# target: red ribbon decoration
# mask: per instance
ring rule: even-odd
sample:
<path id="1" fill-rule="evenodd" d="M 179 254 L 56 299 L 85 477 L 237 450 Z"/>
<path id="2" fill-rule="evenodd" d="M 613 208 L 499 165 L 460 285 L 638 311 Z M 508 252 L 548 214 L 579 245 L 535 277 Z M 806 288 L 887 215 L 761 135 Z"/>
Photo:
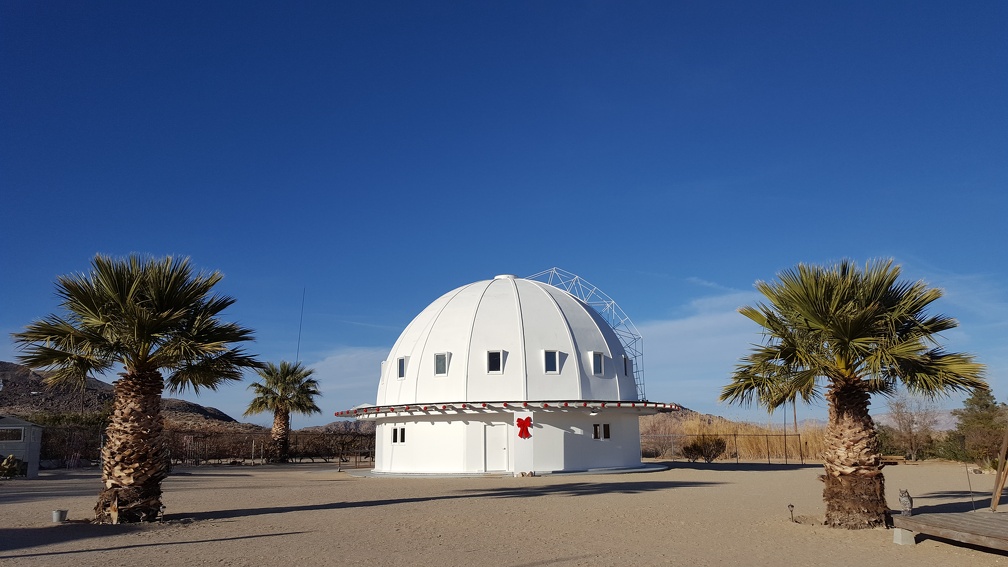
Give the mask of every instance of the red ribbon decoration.
<path id="1" fill-rule="evenodd" d="M 527 439 L 531 438 L 531 434 L 530 429 L 532 425 L 532 417 L 526 417 L 517 419 L 516 424 L 519 428 L 518 437 L 522 439 Z"/>

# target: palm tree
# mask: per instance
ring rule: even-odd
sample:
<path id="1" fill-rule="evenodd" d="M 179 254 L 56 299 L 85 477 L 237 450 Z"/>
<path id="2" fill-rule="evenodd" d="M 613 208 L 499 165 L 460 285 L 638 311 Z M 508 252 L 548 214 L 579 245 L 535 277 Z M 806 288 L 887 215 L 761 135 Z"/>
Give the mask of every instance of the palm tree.
<path id="1" fill-rule="evenodd" d="M 900 383 L 910 392 L 931 398 L 951 392 L 988 388 L 983 378 L 984 367 L 967 354 L 945 352 L 937 343 L 937 335 L 959 324 L 947 316 L 925 314 L 928 306 L 943 295 L 940 290 L 928 287 L 924 282 L 899 283 L 900 268 L 890 260 L 867 263 L 863 271 L 850 260 L 831 267 L 803 265 L 778 274 L 778 281 L 755 283 L 768 302 L 740 308 L 740 313 L 762 326 L 765 340 L 742 359 L 721 395 L 721 400 L 747 405 L 754 402 L 772 410 L 800 397 L 805 403 L 825 396 L 828 406 L 828 422 L 825 433 L 824 474 L 827 524 L 835 527 L 862 528 L 883 525 L 887 511 L 878 444 L 869 408 L 871 394 L 894 395 Z"/>
<path id="2" fill-rule="evenodd" d="M 247 416 L 272 410 L 274 417 L 271 435 L 272 446 L 271 451 L 273 459 L 278 462 L 287 462 L 289 450 L 290 416 L 292 412 L 308 415 L 322 412 L 313 399 L 320 394 L 318 381 L 309 377 L 314 373 L 314 369 L 305 369 L 301 363 L 290 363 L 282 360 L 279 367 L 269 362 L 256 371 L 264 381 L 250 384 L 249 388 L 255 391 L 256 396 L 250 403 L 244 415 Z"/>
<path id="3" fill-rule="evenodd" d="M 250 330 L 218 319 L 222 311 L 235 302 L 229 297 L 211 294 L 212 288 L 223 278 L 219 272 L 194 274 L 188 260 L 169 257 L 158 259 L 133 255 L 119 260 L 98 254 L 91 262 L 90 273 L 60 276 L 55 284 L 63 315 L 52 314 L 27 326 L 24 332 L 12 335 L 23 352 L 18 359 L 30 367 L 51 369 L 45 381 L 50 385 L 68 384 L 83 387 L 89 375 L 120 368 L 119 379 L 114 382 L 114 402 L 102 454 L 102 488 L 95 510 L 95 521 L 117 523 L 155 520 L 161 510 L 161 482 L 168 474 L 169 456 L 162 437 L 161 396 L 166 386 L 173 394 L 191 387 L 196 394 L 202 388 L 214 389 L 223 382 L 242 379 L 241 370 L 260 364 L 235 344 L 253 339 Z"/>

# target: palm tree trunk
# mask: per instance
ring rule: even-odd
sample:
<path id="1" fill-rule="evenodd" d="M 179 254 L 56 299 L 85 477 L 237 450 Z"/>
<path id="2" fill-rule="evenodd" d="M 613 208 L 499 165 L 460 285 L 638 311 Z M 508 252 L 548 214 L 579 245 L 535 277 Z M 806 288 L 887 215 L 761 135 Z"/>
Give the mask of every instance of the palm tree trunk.
<path id="1" fill-rule="evenodd" d="M 274 420 L 271 432 L 272 450 L 276 462 L 284 463 L 288 461 L 289 451 L 289 412 L 278 410 L 274 412 Z"/>
<path id="2" fill-rule="evenodd" d="M 152 521 L 157 518 L 161 507 L 161 482 L 168 476 L 169 456 L 163 440 L 163 428 L 160 410 L 163 381 L 159 371 L 141 373 L 127 373 L 114 383 L 114 407 L 106 433 L 106 438 L 102 453 L 102 474 L 103 486 L 95 510 L 95 521 L 114 523 Z"/>
<path id="3" fill-rule="evenodd" d="M 851 529 L 870 528 L 884 525 L 888 511 L 884 491 L 884 478 L 881 471 L 879 450 L 873 422 L 868 411 L 870 397 L 857 378 L 845 381 L 833 381 L 826 396 L 829 408 L 829 420 L 825 433 L 825 444 L 827 448 L 823 455 L 825 468 L 823 497 L 826 504 L 826 525 Z"/>

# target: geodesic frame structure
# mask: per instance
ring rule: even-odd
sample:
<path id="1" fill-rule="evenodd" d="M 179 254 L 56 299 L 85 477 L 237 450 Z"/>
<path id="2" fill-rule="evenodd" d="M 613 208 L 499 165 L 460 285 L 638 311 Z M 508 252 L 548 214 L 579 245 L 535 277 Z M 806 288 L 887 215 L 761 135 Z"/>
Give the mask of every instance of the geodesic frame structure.
<path id="1" fill-rule="evenodd" d="M 643 339 L 634 324 L 616 302 L 596 286 L 573 273 L 554 267 L 527 277 L 526 279 L 539 281 L 565 291 L 595 309 L 609 324 L 619 339 L 627 354 L 633 360 L 634 378 L 639 400 L 646 401 L 644 378 L 643 351 Z"/>

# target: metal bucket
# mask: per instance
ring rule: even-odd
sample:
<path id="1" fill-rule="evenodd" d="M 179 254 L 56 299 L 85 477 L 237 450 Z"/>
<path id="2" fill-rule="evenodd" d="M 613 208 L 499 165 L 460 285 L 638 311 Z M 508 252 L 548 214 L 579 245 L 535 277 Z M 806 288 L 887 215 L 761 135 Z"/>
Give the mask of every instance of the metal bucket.
<path id="1" fill-rule="evenodd" d="M 52 510 L 52 523 L 61 523 L 67 521 L 68 510 Z"/>

